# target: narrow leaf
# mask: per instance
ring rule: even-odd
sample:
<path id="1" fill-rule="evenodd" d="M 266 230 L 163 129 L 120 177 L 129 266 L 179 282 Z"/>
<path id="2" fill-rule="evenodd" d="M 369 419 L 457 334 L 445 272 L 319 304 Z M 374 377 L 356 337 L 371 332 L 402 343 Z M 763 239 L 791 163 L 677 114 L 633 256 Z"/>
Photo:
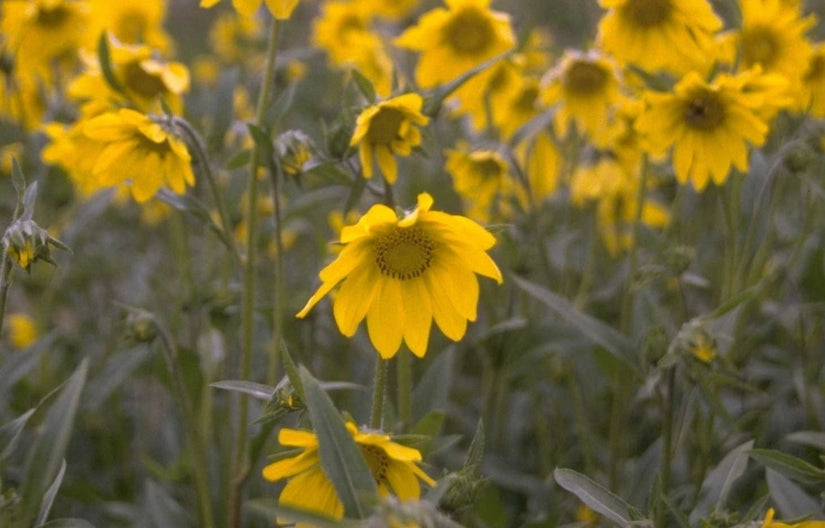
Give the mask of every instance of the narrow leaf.
<path id="1" fill-rule="evenodd" d="M 249 395 L 255 398 L 267 401 L 270 400 L 275 390 L 273 387 L 263 384 L 240 380 L 224 380 L 210 384 L 211 387 L 244 393 Z"/>
<path id="2" fill-rule="evenodd" d="M 553 473 L 554 479 L 560 486 L 574 494 L 591 509 L 612 520 L 623 527 L 629 526 L 632 520 L 631 511 L 632 507 L 606 488 L 587 477 L 570 469 L 558 468 Z"/>
<path id="3" fill-rule="evenodd" d="M 351 72 L 353 80 L 362 94 L 368 102 L 373 103 L 376 101 L 376 93 L 372 82 L 364 76 L 361 72 L 354 68 Z"/>
<path id="4" fill-rule="evenodd" d="M 766 469 L 766 479 L 772 502 L 776 505 L 781 517 L 788 518 L 801 518 L 813 514 L 821 515 L 821 509 L 817 500 L 811 497 L 789 479 L 778 472 L 771 469 Z"/>
<path id="5" fill-rule="evenodd" d="M 306 398 L 300 374 L 296 365 L 286 345 L 282 340 L 281 347 L 281 352 L 285 370 L 288 378 L 301 401 L 306 401 Z"/>
<path id="6" fill-rule="evenodd" d="M 229 159 L 226 165 L 227 170 L 232 170 L 241 168 L 247 165 L 251 158 L 251 151 L 248 149 L 244 149 L 239 152 Z"/>
<path id="7" fill-rule="evenodd" d="M 509 55 L 509 51 L 495 57 L 469 70 L 458 77 L 454 80 L 442 85 L 437 86 L 430 95 L 425 98 L 423 113 L 432 117 L 438 114 L 445 99 L 451 95 L 459 88 L 473 77 Z"/>
<path id="8" fill-rule="evenodd" d="M 22 196 L 26 187 L 26 179 L 24 174 L 16 158 L 14 156 L 12 159 L 12 182 L 18 198 L 18 202 L 22 205 Z"/>
<path id="9" fill-rule="evenodd" d="M 0 462 L 4 461 L 13 454 L 16 447 L 19 442 L 21 432 L 31 416 L 35 411 L 35 409 L 30 409 L 20 416 L 0 427 L 0 448 L 3 448 L 0 452 Z"/>
<path id="10" fill-rule="evenodd" d="M 825 433 L 812 431 L 801 431 L 787 435 L 787 440 L 819 449 L 825 451 Z"/>
<path id="11" fill-rule="evenodd" d="M 715 510 L 720 511 L 724 506 L 733 484 L 745 471 L 749 457 L 748 451 L 753 447 L 754 440 L 750 440 L 731 450 L 707 476 L 702 485 L 702 498 L 692 514 L 696 517 L 703 517 L 710 513 L 711 505 L 715 501 Z"/>
<path id="12" fill-rule="evenodd" d="M 300 376 L 306 395 L 306 402 L 319 445 L 319 455 L 322 469 L 333 485 L 347 515 L 362 519 L 369 515 L 377 490 L 374 479 L 365 461 L 362 453 L 347 429 L 344 421 L 316 379 L 304 368 L 300 366 Z"/>
<path id="13" fill-rule="evenodd" d="M 516 276 L 512 276 L 512 281 L 526 292 L 544 304 L 595 344 L 599 345 L 630 368 L 641 379 L 641 369 L 637 358 L 633 352 L 634 348 L 631 343 L 626 337 L 616 330 L 595 318 L 578 311 L 569 301 L 545 288 Z"/>
<path id="14" fill-rule="evenodd" d="M 46 520 L 53 504 L 65 474 L 66 466 L 65 458 L 63 460 L 60 469 L 54 480 L 47 490 L 43 497 L 38 515 L 34 525 L 42 525 Z"/>
<path id="15" fill-rule="evenodd" d="M 97 54 L 101 72 L 108 85 L 115 91 L 122 94 L 126 92 L 123 87 L 116 77 L 113 70 L 111 61 L 108 36 L 104 30 L 101 34 L 98 40 Z"/>
<path id="16" fill-rule="evenodd" d="M 20 217 L 24 220 L 31 220 L 33 217 L 38 191 L 38 182 L 35 181 L 28 185 L 25 191 L 23 199 L 23 210 Z"/>
<path id="17" fill-rule="evenodd" d="M 780 473 L 788 478 L 802 483 L 811 484 L 825 482 L 825 470 L 818 468 L 803 460 L 791 455 L 774 450 L 764 449 L 752 449 L 747 452 L 750 456 L 765 466 Z"/>
<path id="18" fill-rule="evenodd" d="M 258 162 L 266 166 L 273 157 L 274 150 L 271 138 L 269 132 L 262 128 L 251 123 L 247 123 L 247 127 L 253 140 L 259 149 L 260 155 Z"/>

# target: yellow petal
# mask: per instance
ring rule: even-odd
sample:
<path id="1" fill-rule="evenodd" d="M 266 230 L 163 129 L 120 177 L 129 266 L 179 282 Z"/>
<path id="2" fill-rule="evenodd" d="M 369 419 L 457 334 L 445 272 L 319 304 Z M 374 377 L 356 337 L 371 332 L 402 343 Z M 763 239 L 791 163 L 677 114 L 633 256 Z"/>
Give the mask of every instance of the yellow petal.
<path id="1" fill-rule="evenodd" d="M 355 333 L 359 324 L 365 317 L 372 303 L 381 280 L 380 272 L 372 265 L 365 263 L 355 269 L 344 281 L 335 298 L 333 306 L 334 317 L 340 332 L 347 337 L 352 337 Z"/>
<path id="2" fill-rule="evenodd" d="M 384 279 L 379 282 L 379 288 L 376 292 L 374 299 L 367 314 L 367 327 L 369 336 L 372 343 L 378 351 L 382 358 L 387 359 L 394 356 L 401 344 L 403 333 L 403 326 L 404 318 L 400 284 L 398 280 L 392 279 Z"/>
<path id="3" fill-rule="evenodd" d="M 404 340 L 412 352 L 418 357 L 423 357 L 426 353 L 433 316 L 431 301 L 424 280 L 419 277 L 402 282 L 402 293 L 405 317 L 404 328 Z"/>
<path id="4" fill-rule="evenodd" d="M 466 331 L 466 319 L 460 316 L 453 306 L 451 302 L 444 296 L 441 284 L 435 282 L 432 274 L 424 274 L 425 279 L 432 303 L 433 315 L 435 322 L 444 334 L 446 336 L 454 341 L 459 341 L 464 335 Z"/>

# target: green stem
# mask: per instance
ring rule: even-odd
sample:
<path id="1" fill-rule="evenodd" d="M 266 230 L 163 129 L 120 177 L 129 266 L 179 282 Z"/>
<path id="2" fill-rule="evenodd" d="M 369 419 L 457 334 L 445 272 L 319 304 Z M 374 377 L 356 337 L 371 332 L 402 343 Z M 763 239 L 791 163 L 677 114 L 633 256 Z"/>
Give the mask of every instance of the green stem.
<path id="1" fill-rule="evenodd" d="M 383 426 L 383 409 L 385 397 L 386 385 L 386 376 L 388 368 L 388 360 L 378 357 L 376 363 L 373 392 L 372 405 L 370 417 L 370 428 L 378 430 L 381 430 Z"/>
<path id="2" fill-rule="evenodd" d="M 177 350 L 167 330 L 153 317 L 154 325 L 158 332 L 168 370 L 172 379 L 173 393 L 183 416 L 187 439 L 192 457 L 192 462 L 196 492 L 198 497 L 202 527 L 207 528 L 213 528 L 214 522 L 212 511 L 212 501 L 210 495 L 207 451 L 203 442 L 202 431 L 198 426 L 199 421 L 193 413 L 191 405 L 188 399 L 182 374 L 178 366 Z"/>
<path id="3" fill-rule="evenodd" d="M 409 350 L 401 349 L 396 356 L 396 367 L 397 401 L 398 413 L 401 423 L 402 431 L 406 431 L 411 424 L 411 399 L 412 387 L 411 358 Z"/>
<path id="4" fill-rule="evenodd" d="M 270 170 L 271 188 L 273 204 L 273 214 L 276 252 L 275 259 L 275 301 L 273 319 L 273 334 L 272 345 L 270 349 L 267 381 L 268 385 L 275 385 L 279 365 L 282 336 L 283 314 L 283 255 L 284 251 L 282 227 L 282 217 L 280 201 L 280 182 L 282 175 L 279 163 L 274 170 Z"/>
<path id="5" fill-rule="evenodd" d="M 639 187 L 638 186 L 633 222 L 633 235 L 630 242 L 628 266 L 628 273 L 622 296 L 621 327 L 622 332 L 626 334 L 629 332 L 632 319 L 633 302 L 635 294 L 635 287 L 634 283 L 638 265 L 638 242 L 641 230 L 641 221 L 646 194 L 647 181 L 648 177 L 648 156 L 644 155 L 641 163 Z"/>
<path id="6" fill-rule="evenodd" d="M 663 417 L 662 433 L 663 439 L 661 469 L 660 492 L 662 496 L 666 496 L 670 485 L 672 465 L 673 435 L 673 413 L 675 382 L 675 376 L 676 372 L 675 368 L 669 368 L 667 375 L 667 380 L 666 393 L 661 398 Z M 664 527 L 666 520 L 666 505 L 660 503 L 656 511 L 655 527 Z"/>
<path id="7" fill-rule="evenodd" d="M 11 275 L 13 264 L 11 259 L 5 252 L 2 259 L 2 272 L 0 272 L 0 337 L 2 337 L 4 319 L 6 308 L 7 295 L 11 282 L 12 275 Z"/>
<path id="8" fill-rule="evenodd" d="M 243 273 L 243 299 L 241 320 L 242 344 L 240 371 L 240 380 L 248 380 L 251 376 L 251 368 L 253 347 L 256 282 L 256 269 L 258 222 L 258 188 L 257 169 L 261 160 L 261 152 L 256 142 L 253 147 L 250 165 L 250 175 L 246 215 L 247 227 L 246 256 Z M 233 528 L 240 528 L 241 522 L 242 489 L 249 472 L 249 463 L 247 457 L 248 431 L 248 395 L 240 394 L 239 400 L 234 462 L 234 467 L 229 478 L 234 478 L 230 486 L 228 527 Z M 273 18 L 269 37 L 265 69 L 256 109 L 255 123 L 260 126 L 263 122 L 273 87 L 279 29 L 279 22 Z"/>

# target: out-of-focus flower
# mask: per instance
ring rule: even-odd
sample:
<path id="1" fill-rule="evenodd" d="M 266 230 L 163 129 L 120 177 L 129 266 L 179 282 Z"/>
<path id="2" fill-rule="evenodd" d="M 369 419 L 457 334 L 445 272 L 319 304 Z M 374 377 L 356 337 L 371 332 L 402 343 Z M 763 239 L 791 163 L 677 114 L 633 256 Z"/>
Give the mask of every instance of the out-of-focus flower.
<path id="1" fill-rule="evenodd" d="M 547 132 L 541 130 L 521 141 L 515 148 L 515 153 L 526 179 L 528 195 L 527 203 L 524 204 L 525 208 L 536 206 L 554 193 L 558 185 L 561 155 L 555 143 Z"/>
<path id="2" fill-rule="evenodd" d="M 560 63 L 542 78 L 539 98 L 544 105 L 559 105 L 553 120 L 554 128 L 558 136 L 565 137 L 569 132 L 571 123 L 575 123 L 579 131 L 598 143 L 607 131 L 606 126 L 611 108 L 620 99 L 619 80 L 614 65 L 608 58 L 595 51 L 584 53 L 573 50 L 567 50 Z"/>
<path id="3" fill-rule="evenodd" d="M 14 349 L 18 350 L 22 350 L 27 348 L 37 341 L 40 335 L 39 329 L 33 318 L 27 314 L 15 312 L 17 313 L 9 313 L 5 318 L 5 322 L 7 327 L 9 342 Z"/>
<path id="4" fill-rule="evenodd" d="M 298 4 L 298 0 L 232 0 L 233 7 L 241 14 L 246 17 L 252 17 L 260 7 L 263 2 L 274 18 L 282 20 L 289 19 Z M 200 7 L 207 8 L 212 7 L 221 1 L 219 0 L 201 0 Z"/>
<path id="5" fill-rule="evenodd" d="M 335 260 L 320 272 L 321 285 L 297 316 L 304 318 L 314 305 L 337 285 L 343 283 L 334 298 L 333 313 L 339 329 L 347 338 L 354 335 L 360 322 L 366 317 L 370 340 L 383 358 L 394 357 L 403 340 L 414 354 L 421 357 L 425 354 L 433 319 L 444 334 L 455 342 L 463 337 L 468 322 L 476 320 L 479 289 L 476 273 L 502 282 L 501 272 L 486 252 L 495 244 L 495 238 L 481 226 L 465 217 L 430 210 L 433 202 L 431 195 L 423 193 L 418 196 L 418 207 L 399 220 L 392 208 L 375 204 L 356 224 L 343 228 L 340 242 L 345 245 Z"/>
<path id="6" fill-rule="evenodd" d="M 395 21 L 400 20 L 409 15 L 419 4 L 421 0 L 367 0 L 376 16 Z"/>
<path id="7" fill-rule="evenodd" d="M 825 44 L 818 42 L 809 60 L 808 66 L 802 78 L 802 94 L 797 100 L 797 105 L 796 110 L 802 112 L 808 112 L 812 116 L 818 118 L 825 117 Z"/>
<path id="8" fill-rule="evenodd" d="M 763 99 L 756 94 L 743 93 L 743 79 L 720 73 L 711 83 L 705 81 L 694 71 L 681 79 L 670 93 L 651 92 L 647 94 L 648 107 L 635 123 L 654 153 L 662 153 L 672 145 L 674 171 L 679 182 L 683 184 L 691 181 L 696 190 L 702 192 L 710 180 L 719 186 L 726 180 L 732 165 L 741 171 L 746 171 L 748 166 L 748 145 L 760 146 L 764 143 L 769 127 L 758 114 L 756 108 Z"/>
<path id="9" fill-rule="evenodd" d="M 289 479 L 279 497 L 279 504 L 324 514 L 340 520 L 343 516 L 344 510 L 332 484 L 320 465 L 318 437 L 313 432 L 284 428 L 279 431 L 278 440 L 282 445 L 301 449 L 300 454 L 271 463 L 263 469 L 263 478 L 272 481 Z M 359 448 L 377 485 L 379 496 L 386 497 L 392 494 L 402 500 L 418 499 L 420 495 L 420 480 L 431 486 L 436 484 L 418 465 L 422 458 L 418 450 L 393 442 L 388 435 L 379 432 L 359 430 L 353 423 L 347 422 L 346 428 Z M 295 528 L 313 528 L 309 525 L 298 523 Z"/>
<path id="10" fill-rule="evenodd" d="M 682 75 L 691 69 L 706 64 L 714 46 L 713 36 L 722 26 L 721 20 L 716 16 L 708 0 L 600 0 L 599 5 L 608 10 L 599 22 L 597 40 L 599 46 L 622 62 L 627 62 L 647 71 L 664 70 Z"/>
<path id="11" fill-rule="evenodd" d="M 95 47 L 101 33 L 106 30 L 117 40 L 125 44 L 145 44 L 152 48 L 165 52 L 170 50 L 171 40 L 163 28 L 166 4 L 163 0 L 88 0 L 91 8 L 89 39 L 89 44 Z"/>
<path id="12" fill-rule="evenodd" d="M 358 145 L 363 174 L 365 178 L 371 178 L 373 171 L 373 158 L 377 162 L 378 166 L 387 182 L 391 184 L 397 180 L 397 166 L 394 155 L 409 156 L 413 147 L 421 144 L 421 132 L 416 126 L 426 125 L 430 120 L 421 113 L 423 99 L 417 93 L 407 93 L 370 106 L 363 110 L 356 120 L 356 127 L 350 142 L 351 146 Z"/>
<path id="13" fill-rule="evenodd" d="M 765 518 L 760 528 L 825 528 L 825 521 L 819 520 L 809 520 L 790 524 L 777 521 L 774 521 L 775 512 L 773 508 L 769 508 L 765 515 Z"/>
<path id="14" fill-rule="evenodd" d="M 305 164 L 312 158 L 311 141 L 307 135 L 298 130 L 288 130 L 282 134 L 276 139 L 275 144 L 280 161 L 282 169 L 284 173 L 295 176 L 301 173 Z"/>
<path id="15" fill-rule="evenodd" d="M 419 86 L 427 88 L 452 80 L 478 65 L 513 48 L 516 43 L 509 16 L 505 13 L 489 10 L 490 0 L 445 0 L 448 9 L 439 7 L 424 13 L 415 26 L 409 28 L 393 41 L 398 46 L 421 52 L 415 74 Z"/>
<path id="16" fill-rule="evenodd" d="M 515 183 L 508 164 L 501 154 L 493 150 L 480 149 L 470 151 L 465 144 L 459 148 L 445 151 L 447 157 L 445 168 L 452 177 L 455 191 L 461 196 L 466 208 L 467 215 L 474 220 L 487 223 L 495 209 L 498 213 L 497 217 L 510 217 L 510 209 L 508 200 L 521 190 Z"/>
<path id="17" fill-rule="evenodd" d="M 182 94 L 189 89 L 190 79 L 188 69 L 181 63 L 163 61 L 156 58 L 151 47 L 140 45 L 125 45 L 110 39 L 110 52 L 112 72 L 123 91 L 119 91 L 109 85 L 102 72 L 96 56 L 86 55 L 86 72 L 74 79 L 68 89 L 69 95 L 82 102 L 82 110 L 85 117 L 91 117 L 130 103 L 139 111 L 147 113 L 160 111 L 160 100 L 164 99 L 174 113 L 182 113 Z"/>
<path id="18" fill-rule="evenodd" d="M 259 19 L 255 17 L 239 17 L 226 13 L 218 16 L 209 31 L 209 38 L 212 48 L 217 56 L 225 63 L 232 63 L 247 62 L 254 43 L 261 38 L 263 28 Z"/>

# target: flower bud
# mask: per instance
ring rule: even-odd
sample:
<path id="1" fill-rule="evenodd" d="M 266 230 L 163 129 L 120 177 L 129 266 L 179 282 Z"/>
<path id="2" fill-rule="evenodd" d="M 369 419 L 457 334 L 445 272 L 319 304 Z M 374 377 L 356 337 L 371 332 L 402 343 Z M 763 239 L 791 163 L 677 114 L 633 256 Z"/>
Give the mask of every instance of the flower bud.
<path id="1" fill-rule="evenodd" d="M 50 246 L 54 246 L 59 249 L 68 250 L 67 246 L 51 236 L 33 220 L 21 218 L 15 221 L 6 231 L 2 240 L 4 250 L 22 269 L 29 271 L 31 264 L 39 260 L 45 261 L 57 265 L 51 256 Z"/>
<path id="2" fill-rule="evenodd" d="M 284 173 L 295 176 L 301 173 L 305 164 L 312 156 L 311 145 L 311 141 L 309 137 L 301 131 L 293 130 L 289 130 L 280 135 L 275 141 L 276 151 L 280 159 L 281 165 Z"/>

